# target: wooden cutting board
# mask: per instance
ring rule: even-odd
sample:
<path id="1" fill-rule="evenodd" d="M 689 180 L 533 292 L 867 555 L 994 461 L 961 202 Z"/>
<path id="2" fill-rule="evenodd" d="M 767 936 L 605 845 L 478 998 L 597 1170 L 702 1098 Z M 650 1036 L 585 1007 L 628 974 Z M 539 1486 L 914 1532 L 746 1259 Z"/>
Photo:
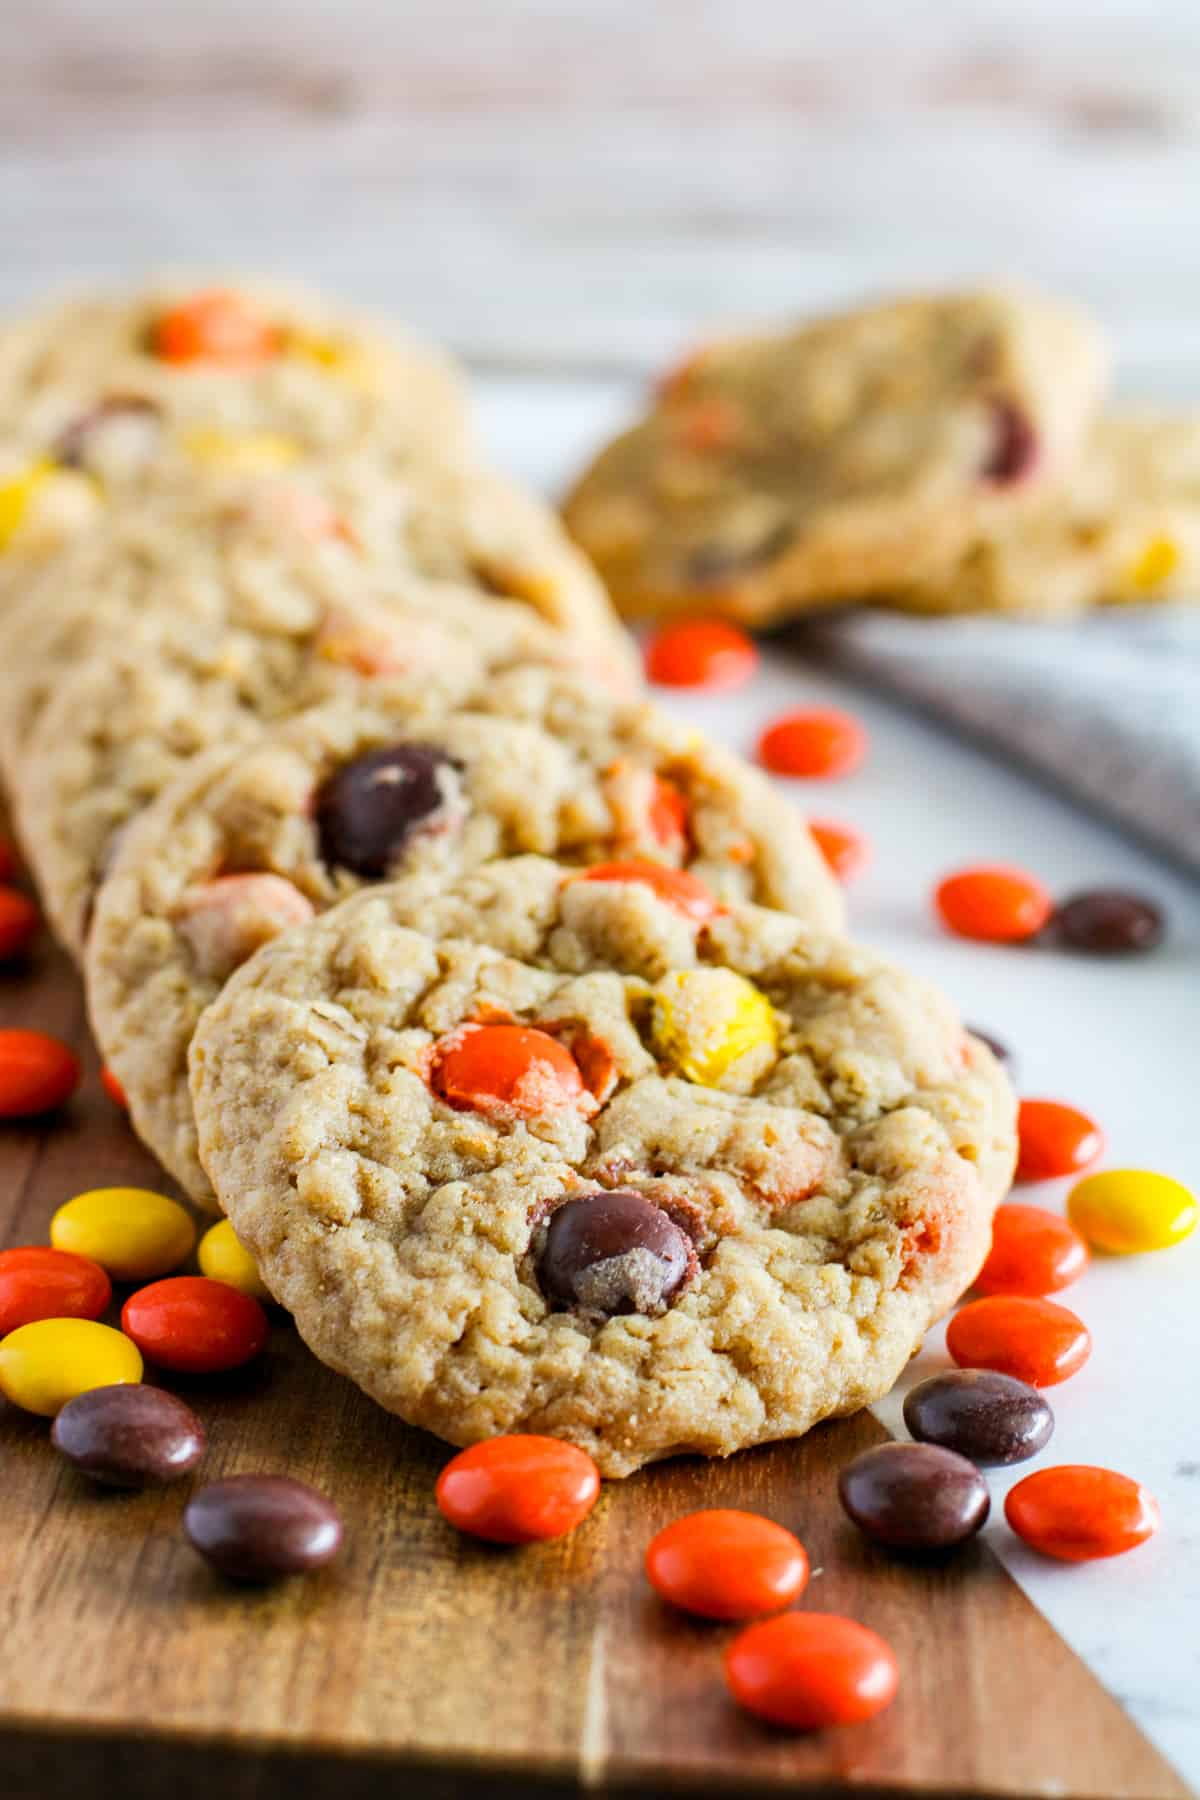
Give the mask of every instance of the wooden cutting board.
<path id="1" fill-rule="evenodd" d="M 684 1460 L 607 1487 L 594 1516 L 569 1540 L 516 1553 L 458 1537 L 435 1512 L 432 1487 L 445 1447 L 402 1426 L 312 1359 L 280 1314 L 268 1353 L 251 1372 L 186 1385 L 211 1434 L 203 1475 L 281 1470 L 317 1484 L 339 1503 L 347 1524 L 347 1551 L 333 1569 L 267 1592 L 232 1588 L 215 1579 L 181 1539 L 182 1488 L 128 1497 L 93 1489 L 50 1450 L 46 1423 L 0 1404 L 0 1795 L 5 1800 L 61 1800 L 83 1794 L 149 1800 L 312 1800 L 603 1793 L 1005 1796 L 1053 1795 L 1068 1800 L 1180 1800 L 1188 1791 L 981 1545 L 925 1566 L 874 1552 L 843 1519 L 834 1494 L 837 1467 L 885 1434 L 868 1415 L 819 1429 L 801 1443 L 744 1454 L 720 1466 Z M 855 1615 L 891 1640 L 903 1673 L 894 1708 L 868 1726 L 802 1737 L 776 1733 L 737 1713 L 723 1692 L 719 1655 L 732 1630 L 675 1617 L 656 1601 L 639 1573 L 643 1547 L 657 1528 L 698 1505 L 756 1508 L 797 1530 L 815 1569 L 804 1605 Z M 63 1116 L 44 1128 L 0 1127 L 0 1243 L 44 1242 L 52 1209 L 81 1189 L 119 1183 L 163 1186 L 163 1178 L 100 1088 L 77 979 L 63 958 L 46 950 L 31 970 L 0 980 L 0 1023 L 49 1030 L 81 1047 L 87 1080 Z"/>

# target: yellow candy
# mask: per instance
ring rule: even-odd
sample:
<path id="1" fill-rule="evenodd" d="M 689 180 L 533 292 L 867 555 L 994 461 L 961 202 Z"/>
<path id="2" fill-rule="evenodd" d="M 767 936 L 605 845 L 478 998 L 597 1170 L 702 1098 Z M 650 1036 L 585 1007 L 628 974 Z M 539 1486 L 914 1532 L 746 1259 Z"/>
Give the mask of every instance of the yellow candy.
<path id="1" fill-rule="evenodd" d="M 7 549 L 22 524 L 31 502 L 39 489 L 54 471 L 55 464 L 46 458 L 31 465 L 19 475 L 0 484 L 0 551 Z"/>
<path id="2" fill-rule="evenodd" d="M 1162 585 L 1176 570 L 1179 560 L 1179 552 L 1175 543 L 1163 534 L 1150 539 L 1145 545 L 1140 555 L 1128 573 L 1129 584 L 1137 592 L 1149 592 Z"/>
<path id="3" fill-rule="evenodd" d="M 92 1258 L 118 1281 L 148 1280 L 167 1274 L 186 1259 L 195 1241 L 195 1228 L 189 1213 L 173 1199 L 153 1191 L 128 1187 L 94 1189 L 79 1195 L 60 1207 L 51 1221 L 50 1236 L 53 1247 Z"/>
<path id="4" fill-rule="evenodd" d="M 215 427 L 196 427 L 183 434 L 184 447 L 194 460 L 206 466 L 236 474 L 256 474 L 290 466 L 302 458 L 302 447 L 282 434 L 270 432 L 230 433 Z"/>
<path id="5" fill-rule="evenodd" d="M 198 1263 L 203 1274 L 259 1299 L 267 1299 L 271 1297 L 259 1274 L 256 1262 L 251 1253 L 240 1243 L 229 1220 L 223 1220 L 206 1231 L 200 1241 L 197 1252 Z"/>
<path id="6" fill-rule="evenodd" d="M 314 363 L 345 378 L 356 385 L 367 388 L 377 385 L 377 362 L 359 345 L 349 342 L 297 333 L 288 336 L 286 347 L 289 353 Z"/>
<path id="7" fill-rule="evenodd" d="M 1169 1177 L 1147 1170 L 1109 1170 L 1085 1177 L 1073 1187 L 1068 1200 L 1068 1214 L 1072 1223 L 1095 1246 L 1110 1253 L 1129 1254 L 1168 1248 L 1184 1240 L 1195 1228 L 1200 1211 L 1195 1196 L 1182 1184 Z"/>
<path id="8" fill-rule="evenodd" d="M 653 988 L 652 1036 L 658 1055 L 690 1080 L 706 1086 L 723 1087 L 731 1091 L 748 1091 L 775 1061 L 778 1033 L 774 1014 L 768 999 L 744 977 L 724 968 L 702 968 L 671 972 Z"/>
<path id="9" fill-rule="evenodd" d="M 37 1415 L 54 1416 L 69 1400 L 90 1389 L 116 1384 L 136 1384 L 142 1379 L 143 1362 L 135 1343 L 114 1328 L 82 1318 L 43 1319 L 17 1328 L 0 1341 L 0 1389 L 11 1403 Z"/>

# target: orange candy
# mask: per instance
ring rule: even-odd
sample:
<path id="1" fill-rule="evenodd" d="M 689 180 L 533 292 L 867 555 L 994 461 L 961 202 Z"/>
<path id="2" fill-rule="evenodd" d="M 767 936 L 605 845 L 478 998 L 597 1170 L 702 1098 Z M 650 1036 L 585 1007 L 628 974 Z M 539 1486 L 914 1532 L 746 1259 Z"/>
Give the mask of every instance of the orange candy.
<path id="1" fill-rule="evenodd" d="M 870 859 L 870 846 L 865 836 L 849 826 L 834 820 L 809 820 L 809 830 L 831 871 L 840 883 L 849 883 L 863 871 Z"/>
<path id="2" fill-rule="evenodd" d="M 1067 1288 L 1083 1274 L 1090 1259 L 1086 1241 L 1067 1219 L 1039 1207 L 1018 1203 L 1001 1204 L 994 1217 L 992 1248 L 973 1286 L 984 1295 L 1042 1296 Z"/>
<path id="3" fill-rule="evenodd" d="M 221 1372 L 241 1366 L 263 1350 L 269 1335 L 268 1317 L 257 1300 L 235 1287 L 203 1276 L 181 1276 L 157 1281 L 137 1290 L 126 1302 L 121 1315 L 122 1329 L 147 1359 L 171 1371 L 195 1374 Z"/>
<path id="4" fill-rule="evenodd" d="M 1063 1561 L 1080 1562 L 1120 1555 L 1146 1541 L 1158 1528 L 1161 1521 L 1157 1502 L 1139 1482 L 1113 1471 L 1085 1465 L 1064 1465 L 1039 1471 L 1018 1483 L 1005 1498 L 1005 1515 L 1012 1530 L 1035 1550 Z"/>
<path id="5" fill-rule="evenodd" d="M 725 691 L 744 685 L 754 675 L 758 662 L 758 650 L 748 635 L 737 626 L 720 620 L 684 619 L 664 627 L 649 640 L 644 654 L 647 679 L 658 685 Z"/>
<path id="6" fill-rule="evenodd" d="M 114 1104 L 123 1111 L 128 1111 L 128 1103 L 126 1094 L 120 1082 L 108 1066 L 103 1065 L 100 1072 L 100 1079 L 105 1091 Z"/>
<path id="7" fill-rule="evenodd" d="M 537 1028 L 514 1024 L 471 1025 L 453 1034 L 436 1049 L 430 1084 L 441 1097 L 455 1109 L 529 1117 L 581 1104 L 587 1092 L 578 1064 L 564 1044 Z"/>
<path id="8" fill-rule="evenodd" d="M 657 1534 L 646 1551 L 645 1570 L 651 1584 L 663 1599 L 686 1611 L 711 1619 L 730 1620 L 777 1612 L 797 1598 L 808 1584 L 809 1564 L 805 1549 L 789 1530 L 757 1514 L 731 1509 L 713 1509 L 688 1514 Z"/>
<path id="9" fill-rule="evenodd" d="M 280 347 L 279 332 L 245 298 L 230 292 L 214 291 L 200 294 L 160 315 L 152 334 L 154 353 L 172 363 L 208 362 L 232 369 L 252 366 L 277 354 Z"/>
<path id="10" fill-rule="evenodd" d="M 26 1324 L 45 1319 L 70 1318 L 99 1319 L 107 1307 L 112 1292 L 109 1277 L 100 1265 L 88 1258 L 46 1246 L 22 1246 L 0 1252 L 0 1338 Z"/>
<path id="11" fill-rule="evenodd" d="M 14 888 L 0 886 L 0 961 L 13 959 L 24 954 L 28 949 L 39 928 L 40 920 L 37 908 L 27 896 Z"/>
<path id="12" fill-rule="evenodd" d="M 771 722 L 761 735 L 758 746 L 760 761 L 775 774 L 807 778 L 834 778 L 848 775 L 856 770 L 865 758 L 868 740 L 864 728 L 853 716 L 834 708 L 797 709 Z"/>
<path id="13" fill-rule="evenodd" d="M 657 843 L 666 848 L 684 848 L 688 842 L 690 812 L 687 801 L 676 785 L 656 775 L 649 808 L 648 819 L 650 830 Z"/>
<path id="14" fill-rule="evenodd" d="M 1043 1181 L 1081 1173 L 1097 1161 L 1105 1150 L 1106 1142 L 1102 1129 L 1083 1112 L 1061 1103 L 1037 1099 L 1020 1101 L 1018 1116 L 1018 1159 L 1016 1179 L 1023 1182 Z"/>
<path id="15" fill-rule="evenodd" d="M 890 1646 L 874 1632 L 852 1620 L 832 1614 L 793 1612 L 749 1626 L 729 1645 L 723 1657 L 726 1682 L 737 1704 L 771 1724 L 804 1730 L 862 1722 L 882 1712 L 894 1699 L 899 1683 L 898 1665 Z"/>
<path id="16" fill-rule="evenodd" d="M 37 1116 L 62 1105 L 76 1089 L 81 1072 L 78 1060 L 65 1044 L 40 1032 L 22 1029 L 0 1029 L 0 1118 L 13 1119 Z"/>
<path id="17" fill-rule="evenodd" d="M 999 942 L 1021 942 L 1034 936 L 1047 924 L 1054 910 L 1050 893 L 1035 876 L 1011 865 L 980 865 L 963 869 L 945 878 L 935 890 L 935 905 L 944 925 L 955 935 L 980 941 Z"/>
<path id="18" fill-rule="evenodd" d="M 8 838 L 0 836 L 0 882 L 9 882 L 17 871 L 19 866 L 19 862 L 15 846 Z"/>
<path id="19" fill-rule="evenodd" d="M 437 1505 L 445 1518 L 459 1530 L 495 1543 L 524 1544 L 560 1537 L 574 1529 L 589 1515 L 599 1494 L 600 1476 L 593 1459 L 582 1450 L 558 1439 L 531 1434 L 511 1434 L 486 1441 L 460 1452 L 443 1469 L 436 1486 Z"/>
<path id="20" fill-rule="evenodd" d="M 653 862 L 630 859 L 593 865 L 570 879 L 579 881 L 632 882 L 649 887 L 661 901 L 670 905 L 686 917 L 700 924 L 706 923 L 723 910 L 721 903 L 701 881 L 686 871 L 665 866 Z"/>
<path id="21" fill-rule="evenodd" d="M 1091 1337 L 1084 1323 L 1071 1311 L 1046 1299 L 1015 1295 L 995 1295 L 969 1303 L 953 1316 L 946 1331 L 946 1344 L 951 1357 L 961 1367 L 995 1370 L 1039 1388 L 1055 1385 L 1075 1374 L 1087 1360 L 1091 1350 Z"/>

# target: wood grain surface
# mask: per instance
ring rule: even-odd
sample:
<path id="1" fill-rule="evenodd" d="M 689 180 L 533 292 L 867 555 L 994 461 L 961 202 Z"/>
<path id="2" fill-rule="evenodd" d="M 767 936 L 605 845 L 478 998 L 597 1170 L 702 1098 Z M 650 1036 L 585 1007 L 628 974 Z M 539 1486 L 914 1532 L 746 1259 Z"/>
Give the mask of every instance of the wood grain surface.
<path id="1" fill-rule="evenodd" d="M 130 1496 L 95 1489 L 53 1454 L 45 1423 L 0 1403 L 0 1792 L 6 1800 L 56 1800 L 82 1792 L 147 1800 L 333 1800 L 597 1792 L 820 1795 L 1057 1796 L 1061 1800 L 1179 1800 L 1188 1792 L 981 1545 L 938 1563 L 904 1561 L 870 1549 L 841 1515 L 834 1491 L 839 1464 L 884 1434 L 869 1414 L 820 1429 L 803 1441 L 712 1464 L 683 1460 L 607 1487 L 595 1515 L 568 1540 L 515 1553 L 482 1546 L 450 1531 L 432 1504 L 445 1447 L 402 1426 L 312 1359 L 280 1313 L 267 1355 L 247 1373 L 176 1384 L 207 1421 L 211 1444 L 199 1477 L 282 1470 L 323 1487 L 345 1512 L 348 1547 L 332 1569 L 267 1592 L 222 1584 L 183 1542 L 179 1519 L 189 1486 Z M 853 1614 L 893 1643 L 903 1671 L 899 1701 L 872 1725 L 805 1737 L 776 1733 L 737 1713 L 723 1692 L 718 1657 L 732 1630 L 676 1617 L 658 1603 L 640 1576 L 641 1553 L 653 1532 L 686 1510 L 715 1504 L 756 1508 L 798 1530 L 815 1570 L 803 1605 Z M 46 948 L 30 970 L 7 974 L 0 989 L 0 1025 L 33 1025 L 79 1044 L 87 1079 L 67 1110 L 43 1128 L 6 1125 L 0 1138 L 0 1243 L 44 1242 L 52 1209 L 75 1192 L 100 1184 L 162 1185 L 163 1178 L 100 1087 L 77 979 L 62 957 Z"/>

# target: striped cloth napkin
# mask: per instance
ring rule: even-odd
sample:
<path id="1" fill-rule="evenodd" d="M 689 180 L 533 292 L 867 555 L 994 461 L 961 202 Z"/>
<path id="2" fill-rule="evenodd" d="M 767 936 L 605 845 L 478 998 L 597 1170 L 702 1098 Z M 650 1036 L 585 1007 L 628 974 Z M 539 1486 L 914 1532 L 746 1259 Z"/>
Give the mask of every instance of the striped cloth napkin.
<path id="1" fill-rule="evenodd" d="M 1200 876 L 1200 607 L 1184 605 L 1098 612 L 1071 624 L 1038 624 L 987 617 L 934 620 L 873 611 L 829 617 L 808 627 L 799 641 L 853 676 L 901 697 L 976 738 L 997 745 Z"/>

